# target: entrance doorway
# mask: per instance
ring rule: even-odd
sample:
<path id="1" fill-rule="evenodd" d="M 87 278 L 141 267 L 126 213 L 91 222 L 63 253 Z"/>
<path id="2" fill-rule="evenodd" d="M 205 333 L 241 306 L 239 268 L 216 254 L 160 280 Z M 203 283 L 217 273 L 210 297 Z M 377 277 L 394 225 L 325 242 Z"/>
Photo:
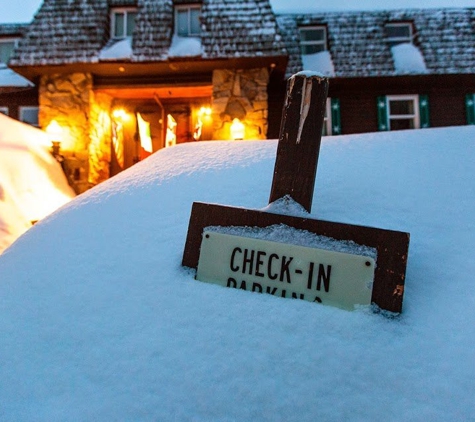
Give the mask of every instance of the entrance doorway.
<path id="1" fill-rule="evenodd" d="M 112 133 L 110 175 L 112 176 L 142 160 L 161 149 L 183 143 L 212 139 L 211 102 L 212 85 L 201 85 L 201 86 L 140 88 L 126 88 L 119 87 L 98 89 L 97 91 L 105 93 L 113 97 L 111 117 L 112 121 Z"/>

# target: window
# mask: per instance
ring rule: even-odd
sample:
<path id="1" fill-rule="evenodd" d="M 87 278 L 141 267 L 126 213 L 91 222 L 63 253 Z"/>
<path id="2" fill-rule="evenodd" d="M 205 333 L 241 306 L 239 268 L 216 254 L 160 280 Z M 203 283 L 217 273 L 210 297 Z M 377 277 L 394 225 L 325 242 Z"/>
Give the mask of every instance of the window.
<path id="1" fill-rule="evenodd" d="M 428 97 L 425 95 L 393 95 L 395 96 L 378 97 L 377 101 L 378 113 L 378 120 L 379 130 L 396 130 L 426 128 L 429 127 L 429 110 Z"/>
<path id="2" fill-rule="evenodd" d="M 341 134 L 341 128 L 340 107 L 340 103 L 338 98 L 327 98 L 326 103 L 326 108 L 324 118 L 324 123 L 322 132 L 322 136 L 326 136 L 335 135 Z"/>
<path id="3" fill-rule="evenodd" d="M 467 124 L 471 125 L 475 125 L 475 94 L 467 94 L 465 98 L 466 112 Z"/>
<path id="4" fill-rule="evenodd" d="M 390 23 L 386 24 L 385 28 L 387 40 L 390 47 L 403 43 L 411 43 L 412 45 L 414 35 L 413 34 L 413 28 L 411 23 L 404 23 Z"/>
<path id="5" fill-rule="evenodd" d="M 1 113 L 8 116 L 9 114 L 9 109 L 8 107 L 0 106 L 0 113 Z"/>
<path id="6" fill-rule="evenodd" d="M 39 108 L 35 106 L 21 106 L 19 109 L 20 121 L 30 124 L 34 126 L 39 126 L 39 122 L 38 117 Z"/>
<path id="7" fill-rule="evenodd" d="M 137 13 L 135 8 L 121 8 L 112 10 L 111 17 L 111 30 L 112 38 L 118 39 L 132 36 L 135 26 L 135 20 Z"/>
<path id="8" fill-rule="evenodd" d="M 201 13 L 201 7 L 198 5 L 184 5 L 180 6 L 175 6 L 175 34 L 182 37 L 196 37 L 200 35 L 201 31 L 200 17 Z"/>
<path id="9" fill-rule="evenodd" d="M 314 26 L 312 27 L 304 27 L 299 29 L 300 35 L 300 42 L 301 54 L 305 55 L 317 53 L 327 50 L 327 35 L 325 26 Z"/>
<path id="10" fill-rule="evenodd" d="M 2 38 L 4 39 L 0 39 L 0 63 L 2 63 L 6 64 L 10 58 L 14 49 L 17 45 L 18 39 L 14 38 Z"/>

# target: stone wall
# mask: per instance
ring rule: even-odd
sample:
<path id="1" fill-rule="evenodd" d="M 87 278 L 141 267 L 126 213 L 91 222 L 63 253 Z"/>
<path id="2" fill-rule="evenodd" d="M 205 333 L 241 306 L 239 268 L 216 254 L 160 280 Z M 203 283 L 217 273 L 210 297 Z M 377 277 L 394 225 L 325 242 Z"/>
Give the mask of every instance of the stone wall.
<path id="1" fill-rule="evenodd" d="M 91 74 L 76 73 L 72 74 L 59 74 L 45 75 L 41 77 L 39 89 L 39 123 L 41 128 L 46 129 L 54 119 L 61 127 L 61 153 L 64 157 L 63 167 L 70 183 L 77 193 L 83 192 L 90 187 L 88 182 L 89 168 L 89 114 L 93 82 Z"/>
<path id="2" fill-rule="evenodd" d="M 112 131 L 111 124 L 111 107 L 113 98 L 107 94 L 97 93 L 93 93 L 91 97 L 90 117 L 89 121 L 90 127 L 89 162 L 89 175 L 88 180 L 90 184 L 95 185 L 108 179 L 110 175 L 111 147 L 111 135 Z"/>
<path id="3" fill-rule="evenodd" d="M 58 74 L 46 75 L 41 78 L 39 90 L 39 125 L 45 130 L 53 119 L 59 124 L 62 130 L 61 137 L 61 153 L 64 157 L 64 169 L 71 185 L 79 193 L 83 192 L 90 187 L 107 179 L 109 175 L 111 132 L 110 113 L 112 98 L 104 94 L 94 94 L 92 74 L 74 73 L 72 74 Z"/>
<path id="4" fill-rule="evenodd" d="M 265 68 L 245 70 L 213 70 L 213 89 L 212 107 L 213 127 L 213 139 L 231 139 L 230 129 L 233 119 L 238 118 L 245 126 L 245 134 L 244 139 L 266 139 L 267 131 L 267 115 L 268 105 L 267 88 L 269 81 L 269 71 Z"/>

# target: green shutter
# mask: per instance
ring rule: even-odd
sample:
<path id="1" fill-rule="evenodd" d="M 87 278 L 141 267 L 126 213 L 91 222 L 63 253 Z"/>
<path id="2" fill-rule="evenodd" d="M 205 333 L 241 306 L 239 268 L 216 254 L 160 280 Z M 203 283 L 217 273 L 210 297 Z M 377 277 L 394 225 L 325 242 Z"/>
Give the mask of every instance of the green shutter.
<path id="1" fill-rule="evenodd" d="M 467 123 L 469 125 L 475 125 L 475 94 L 467 94 L 465 98 L 466 109 Z"/>
<path id="2" fill-rule="evenodd" d="M 378 126 L 378 130 L 381 131 L 385 131 L 389 130 L 388 119 L 387 103 L 386 98 L 385 96 L 381 96 L 377 97 L 377 104 Z"/>
<path id="3" fill-rule="evenodd" d="M 340 102 L 338 98 L 331 98 L 331 115 L 332 131 L 332 135 L 338 135 L 342 133 L 341 126 L 341 125 Z"/>
<path id="4" fill-rule="evenodd" d="M 419 101 L 420 123 L 420 127 L 423 128 L 428 128 L 430 127 L 429 110 L 429 100 L 427 95 L 419 95 Z"/>

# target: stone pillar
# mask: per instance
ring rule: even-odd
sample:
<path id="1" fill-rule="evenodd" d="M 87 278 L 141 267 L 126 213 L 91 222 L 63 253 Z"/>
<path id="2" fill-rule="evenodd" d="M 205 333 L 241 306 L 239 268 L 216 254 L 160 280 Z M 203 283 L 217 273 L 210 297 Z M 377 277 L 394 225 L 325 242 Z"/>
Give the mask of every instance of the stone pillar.
<path id="1" fill-rule="evenodd" d="M 213 139 L 231 139 L 230 129 L 233 119 L 238 118 L 245 126 L 245 139 L 266 139 L 267 131 L 268 104 L 267 89 L 269 81 L 269 71 L 265 68 L 258 69 L 238 70 L 221 69 L 213 71 L 213 91 L 212 106 L 213 128 Z"/>
<path id="2" fill-rule="evenodd" d="M 45 130 L 53 119 L 59 124 L 62 130 L 61 137 L 61 153 L 65 158 L 63 167 L 70 183 L 77 193 L 83 192 L 89 188 L 88 176 L 89 172 L 89 116 L 93 82 L 91 74 L 77 73 L 71 74 L 59 74 L 45 75 L 41 77 L 39 89 L 39 125 Z"/>
<path id="3" fill-rule="evenodd" d="M 113 98 L 107 94 L 99 93 L 93 93 L 91 97 L 90 120 L 89 118 L 90 128 L 89 161 L 89 175 L 88 180 L 90 184 L 95 185 L 109 178 L 110 174 L 111 148 L 111 135 L 112 131 L 110 113 L 111 115 L 111 106 Z"/>
<path id="4" fill-rule="evenodd" d="M 60 74 L 46 75 L 41 78 L 39 90 L 39 103 L 40 107 L 39 118 L 40 126 L 44 129 L 55 119 L 62 129 L 61 140 L 61 154 L 65 157 L 63 166 L 70 183 L 77 193 L 81 193 L 92 186 L 105 180 L 109 177 L 109 171 L 111 139 L 111 124 L 110 115 L 112 98 L 106 94 L 94 93 L 92 75 L 87 73 L 75 73 L 71 74 Z"/>

